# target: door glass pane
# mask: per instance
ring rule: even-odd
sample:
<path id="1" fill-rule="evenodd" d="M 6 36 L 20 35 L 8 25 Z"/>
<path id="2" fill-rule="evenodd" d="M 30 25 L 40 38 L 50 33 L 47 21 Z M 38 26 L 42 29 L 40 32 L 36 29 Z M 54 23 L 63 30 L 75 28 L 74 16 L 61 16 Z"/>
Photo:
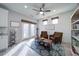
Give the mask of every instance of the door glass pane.
<path id="1" fill-rule="evenodd" d="M 31 29 L 31 36 L 34 36 L 35 34 L 35 24 L 31 24 L 30 28 L 31 27 L 30 31 Z"/>
<path id="2" fill-rule="evenodd" d="M 23 23 L 23 38 L 28 38 L 29 36 L 29 23 Z"/>

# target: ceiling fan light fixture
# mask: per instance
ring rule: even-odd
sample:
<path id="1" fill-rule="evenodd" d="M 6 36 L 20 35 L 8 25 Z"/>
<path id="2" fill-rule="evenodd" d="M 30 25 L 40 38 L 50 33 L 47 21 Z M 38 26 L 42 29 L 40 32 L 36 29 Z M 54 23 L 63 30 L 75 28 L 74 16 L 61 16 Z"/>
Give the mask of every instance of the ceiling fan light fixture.
<path id="1" fill-rule="evenodd" d="M 45 13 L 41 11 L 40 14 L 41 14 Z"/>

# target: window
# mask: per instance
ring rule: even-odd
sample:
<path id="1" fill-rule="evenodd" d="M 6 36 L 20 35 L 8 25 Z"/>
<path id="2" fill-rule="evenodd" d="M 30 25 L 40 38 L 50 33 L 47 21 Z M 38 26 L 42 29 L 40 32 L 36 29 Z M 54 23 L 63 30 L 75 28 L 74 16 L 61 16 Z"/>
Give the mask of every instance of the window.
<path id="1" fill-rule="evenodd" d="M 52 19 L 52 24 L 58 24 L 58 19 L 54 19 L 53 21 Z"/>
<path id="2" fill-rule="evenodd" d="M 30 29 L 31 31 L 30 32 L 31 36 L 35 36 L 35 30 L 36 32 L 35 28 L 35 24 L 30 24 Z"/>
<path id="3" fill-rule="evenodd" d="M 48 20 L 46 19 L 47 20 L 43 20 L 43 25 L 47 25 L 48 24 Z"/>
<path id="4" fill-rule="evenodd" d="M 58 24 L 58 21 L 59 17 L 56 17 L 52 18 L 52 24 Z"/>
<path id="5" fill-rule="evenodd" d="M 34 24 L 27 22 L 22 22 L 22 31 L 23 29 L 22 34 L 23 39 L 28 38 L 35 36 L 36 32 L 35 34 L 36 29 L 35 25 L 36 27 L 36 24 Z"/>

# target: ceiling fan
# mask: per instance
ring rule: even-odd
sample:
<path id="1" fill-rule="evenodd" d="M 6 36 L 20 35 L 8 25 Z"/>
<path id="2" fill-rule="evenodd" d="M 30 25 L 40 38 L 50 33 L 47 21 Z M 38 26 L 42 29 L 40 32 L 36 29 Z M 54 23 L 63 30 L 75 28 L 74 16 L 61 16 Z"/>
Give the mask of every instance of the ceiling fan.
<path id="1" fill-rule="evenodd" d="M 45 15 L 45 12 L 50 12 L 52 10 L 48 10 L 46 9 L 45 11 L 45 4 L 43 2 L 42 7 L 41 6 L 39 10 L 35 9 L 32 10 L 39 12 L 35 15 L 41 14 L 44 15 Z"/>

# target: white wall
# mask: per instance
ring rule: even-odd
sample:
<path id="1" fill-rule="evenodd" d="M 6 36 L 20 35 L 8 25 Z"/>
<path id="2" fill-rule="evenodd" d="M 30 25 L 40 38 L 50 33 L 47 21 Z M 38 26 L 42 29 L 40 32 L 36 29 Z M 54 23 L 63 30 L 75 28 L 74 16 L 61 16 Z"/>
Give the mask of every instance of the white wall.
<path id="1" fill-rule="evenodd" d="M 8 48 L 8 11 L 4 9 L 0 8 L 0 51 L 4 50 L 4 49 Z"/>
<path id="2" fill-rule="evenodd" d="M 70 12 L 66 12 L 59 14 L 53 15 L 49 17 L 45 17 L 48 19 L 48 24 L 52 23 L 51 22 L 51 18 L 59 16 L 58 24 L 55 25 L 55 29 L 53 30 L 49 30 L 44 27 L 48 27 L 47 26 L 43 26 L 42 24 L 42 20 L 46 19 L 44 18 L 45 19 L 40 19 L 39 22 L 38 27 L 39 25 L 39 36 L 42 30 L 43 32 L 43 30 L 46 31 L 44 30 L 48 31 L 48 33 L 49 35 L 54 33 L 54 31 L 63 32 L 64 33 L 63 36 L 63 42 L 65 42 L 70 43 L 71 41 L 71 16 L 73 12 L 74 11 L 68 11 Z M 49 29 L 51 27 L 50 25 Z M 53 26 L 53 25 L 52 24 L 52 26 Z"/>
<path id="3" fill-rule="evenodd" d="M 9 10 L 9 16 L 8 14 L 9 24 L 9 29 L 15 29 L 11 27 L 10 26 L 10 21 L 15 21 L 20 23 L 18 24 L 20 24 L 18 28 L 14 28 L 16 29 L 16 43 L 23 41 L 22 40 L 22 26 L 21 19 L 28 20 L 29 21 L 36 22 L 36 20 L 33 20 L 26 17 L 26 16 L 16 12 L 12 11 Z"/>

